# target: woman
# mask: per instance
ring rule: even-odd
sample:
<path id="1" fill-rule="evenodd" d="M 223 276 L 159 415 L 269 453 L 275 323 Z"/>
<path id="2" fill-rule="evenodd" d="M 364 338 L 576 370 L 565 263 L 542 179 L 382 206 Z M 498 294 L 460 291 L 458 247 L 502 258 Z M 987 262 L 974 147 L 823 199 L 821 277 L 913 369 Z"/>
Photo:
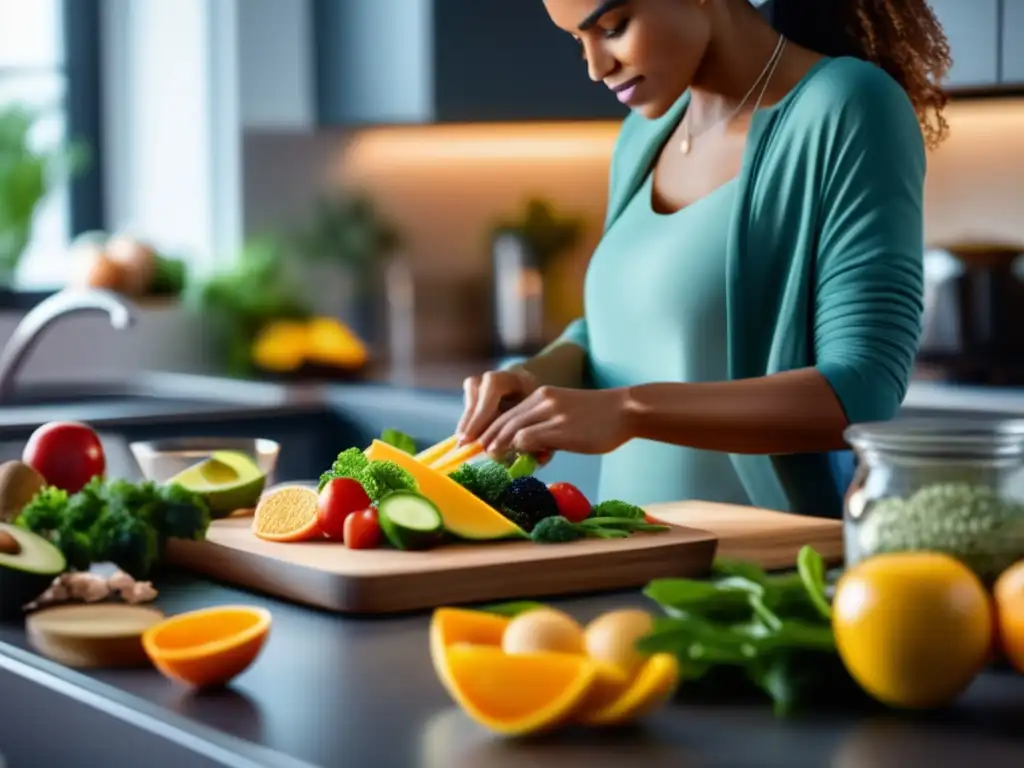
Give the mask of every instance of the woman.
<path id="1" fill-rule="evenodd" d="M 465 381 L 465 411 L 457 429 L 463 442 L 480 440 L 490 453 L 567 451 L 603 455 L 599 496 L 644 504 L 690 497 L 827 516 L 840 515 L 843 488 L 831 452 L 844 449 L 843 432 L 849 423 L 893 418 L 905 394 L 917 345 L 922 310 L 923 194 L 926 143 L 935 146 L 946 134 L 940 80 L 949 66 L 948 45 L 925 0 L 778 0 L 776 30 L 745 0 L 544 0 L 552 22 L 579 41 L 592 80 L 601 81 L 631 108 L 613 153 L 606 229 L 585 276 L 585 313 L 542 353 L 520 364 Z"/>

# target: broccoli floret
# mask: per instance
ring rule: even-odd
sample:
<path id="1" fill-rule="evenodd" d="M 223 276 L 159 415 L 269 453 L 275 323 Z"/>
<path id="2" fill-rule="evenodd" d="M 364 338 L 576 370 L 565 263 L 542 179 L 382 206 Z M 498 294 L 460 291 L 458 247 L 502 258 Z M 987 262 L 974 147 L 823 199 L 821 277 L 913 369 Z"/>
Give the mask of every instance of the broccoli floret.
<path id="1" fill-rule="evenodd" d="M 96 490 L 91 481 L 86 487 L 68 499 L 64 513 L 61 528 L 65 528 L 82 533 L 89 531 L 103 513 L 106 503 L 103 497 Z"/>
<path id="2" fill-rule="evenodd" d="M 585 537 L 586 533 L 583 529 L 572 523 L 566 518 L 560 515 L 556 515 L 539 520 L 530 534 L 532 540 L 537 543 L 565 543 L 575 541 Z"/>
<path id="3" fill-rule="evenodd" d="M 476 496 L 492 506 L 497 506 L 500 502 L 502 495 L 513 481 L 506 467 L 500 463 L 492 460 L 486 460 L 481 462 L 464 463 L 449 475 L 450 478 L 464 487 Z"/>
<path id="4" fill-rule="evenodd" d="M 91 538 L 93 559 L 98 562 L 111 562 L 128 574 L 137 579 L 145 577 L 159 557 L 160 545 L 158 533 L 145 519 L 135 516 L 124 507 L 113 505 L 106 508 L 103 514 L 94 526 Z"/>
<path id="5" fill-rule="evenodd" d="M 393 462 L 385 460 L 369 462 L 357 478 L 364 488 L 371 501 L 378 503 L 392 492 L 405 490 L 410 491 L 417 491 L 416 481 L 409 472 Z"/>
<path id="6" fill-rule="evenodd" d="M 614 500 L 607 500 L 594 505 L 589 517 L 601 517 L 624 518 L 641 520 L 645 518 L 645 514 L 642 508 L 624 501 Z"/>
<path id="7" fill-rule="evenodd" d="M 69 497 L 66 491 L 52 486 L 48 486 L 41 489 L 25 506 L 16 519 L 15 523 L 19 526 L 40 535 L 46 536 L 60 528 L 69 501 Z"/>
<path id="8" fill-rule="evenodd" d="M 473 463 L 467 462 L 460 465 L 452 472 L 448 474 L 449 478 L 467 490 L 475 494 L 477 485 L 478 475 L 477 465 Z"/>
<path id="9" fill-rule="evenodd" d="M 88 571 L 94 561 L 92 543 L 87 533 L 76 529 L 68 525 L 64 525 L 54 533 L 52 542 L 63 554 L 70 569 L 81 571 Z"/>
<path id="10" fill-rule="evenodd" d="M 530 532 L 542 519 L 557 516 L 559 512 L 556 500 L 544 483 L 534 477 L 523 477 L 512 480 L 500 498 L 499 508 L 505 516 L 525 531 Z"/>
<path id="11" fill-rule="evenodd" d="M 319 481 L 318 490 L 322 490 L 325 485 L 332 479 L 345 477 L 346 478 L 358 479 L 363 471 L 367 469 L 370 462 L 362 451 L 353 447 L 340 452 L 332 464 L 331 468 L 322 474 Z"/>
<path id="12" fill-rule="evenodd" d="M 158 489 L 160 503 L 153 516 L 153 524 L 162 539 L 175 538 L 193 540 L 200 540 L 204 538 L 211 519 L 208 507 L 200 496 L 177 484 L 169 484 Z"/>

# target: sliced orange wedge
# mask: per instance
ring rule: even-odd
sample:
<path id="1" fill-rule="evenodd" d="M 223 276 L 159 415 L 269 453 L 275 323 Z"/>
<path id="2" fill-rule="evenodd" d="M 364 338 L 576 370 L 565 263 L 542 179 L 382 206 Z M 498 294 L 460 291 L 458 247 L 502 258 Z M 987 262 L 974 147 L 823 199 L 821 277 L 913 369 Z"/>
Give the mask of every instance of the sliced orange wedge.
<path id="1" fill-rule="evenodd" d="M 571 720 L 588 695 L 597 674 L 595 663 L 582 655 L 551 652 L 515 655 L 505 654 L 500 647 L 481 645 L 457 644 L 446 649 L 446 666 L 450 681 L 450 693 L 466 714 L 480 725 L 501 734 L 515 736 L 549 730 Z"/>
<path id="2" fill-rule="evenodd" d="M 595 686 L 575 719 L 583 724 L 595 726 L 619 724 L 630 722 L 646 716 L 666 702 L 678 685 L 680 672 L 678 660 L 673 654 L 659 653 L 646 660 L 634 676 L 628 677 L 616 667 L 602 667 L 599 676 L 601 683 Z M 615 672 L 622 676 L 616 680 Z"/>
<path id="3" fill-rule="evenodd" d="M 503 633 L 509 622 L 509 618 L 481 611 L 453 608 L 440 608 L 434 611 L 430 627 L 430 654 L 435 671 L 445 688 L 451 691 L 451 679 L 447 664 L 446 649 L 457 644 L 481 645 L 501 648 Z"/>
<path id="4" fill-rule="evenodd" d="M 244 606 L 218 606 L 177 615 L 152 626 L 142 636 L 143 648 L 155 666 L 167 677 L 197 687 L 210 687 L 224 685 L 249 667 L 261 651 L 271 627 L 271 614 L 266 609 Z"/>
<path id="5" fill-rule="evenodd" d="M 279 542 L 298 542 L 321 538 L 321 533 L 317 519 L 318 494 L 314 489 L 301 486 L 286 486 L 270 492 L 261 497 L 254 513 L 252 527 L 253 535 L 265 540 Z"/>

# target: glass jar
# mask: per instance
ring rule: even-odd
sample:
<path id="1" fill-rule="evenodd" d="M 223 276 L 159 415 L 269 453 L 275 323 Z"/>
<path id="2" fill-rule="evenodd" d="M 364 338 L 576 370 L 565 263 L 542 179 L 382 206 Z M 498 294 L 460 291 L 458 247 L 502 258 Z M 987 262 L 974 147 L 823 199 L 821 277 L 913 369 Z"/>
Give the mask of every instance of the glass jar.
<path id="1" fill-rule="evenodd" d="M 1024 419 L 909 419 L 854 425 L 846 430 L 846 439 L 856 452 L 858 467 L 846 496 L 844 516 L 845 561 L 848 567 L 871 555 L 887 552 L 912 551 L 945 552 L 963 561 L 989 585 L 1007 566 L 1024 557 Z"/>

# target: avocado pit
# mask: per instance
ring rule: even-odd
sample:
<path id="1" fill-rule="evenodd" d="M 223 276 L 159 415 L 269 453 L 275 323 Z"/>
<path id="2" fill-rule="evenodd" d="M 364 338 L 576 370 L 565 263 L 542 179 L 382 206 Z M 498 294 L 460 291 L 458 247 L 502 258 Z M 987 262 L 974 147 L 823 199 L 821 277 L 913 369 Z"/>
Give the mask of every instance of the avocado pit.
<path id="1" fill-rule="evenodd" d="M 16 538 L 6 531 L 0 530 L 0 554 L 12 556 L 16 556 L 21 553 L 22 547 Z"/>

